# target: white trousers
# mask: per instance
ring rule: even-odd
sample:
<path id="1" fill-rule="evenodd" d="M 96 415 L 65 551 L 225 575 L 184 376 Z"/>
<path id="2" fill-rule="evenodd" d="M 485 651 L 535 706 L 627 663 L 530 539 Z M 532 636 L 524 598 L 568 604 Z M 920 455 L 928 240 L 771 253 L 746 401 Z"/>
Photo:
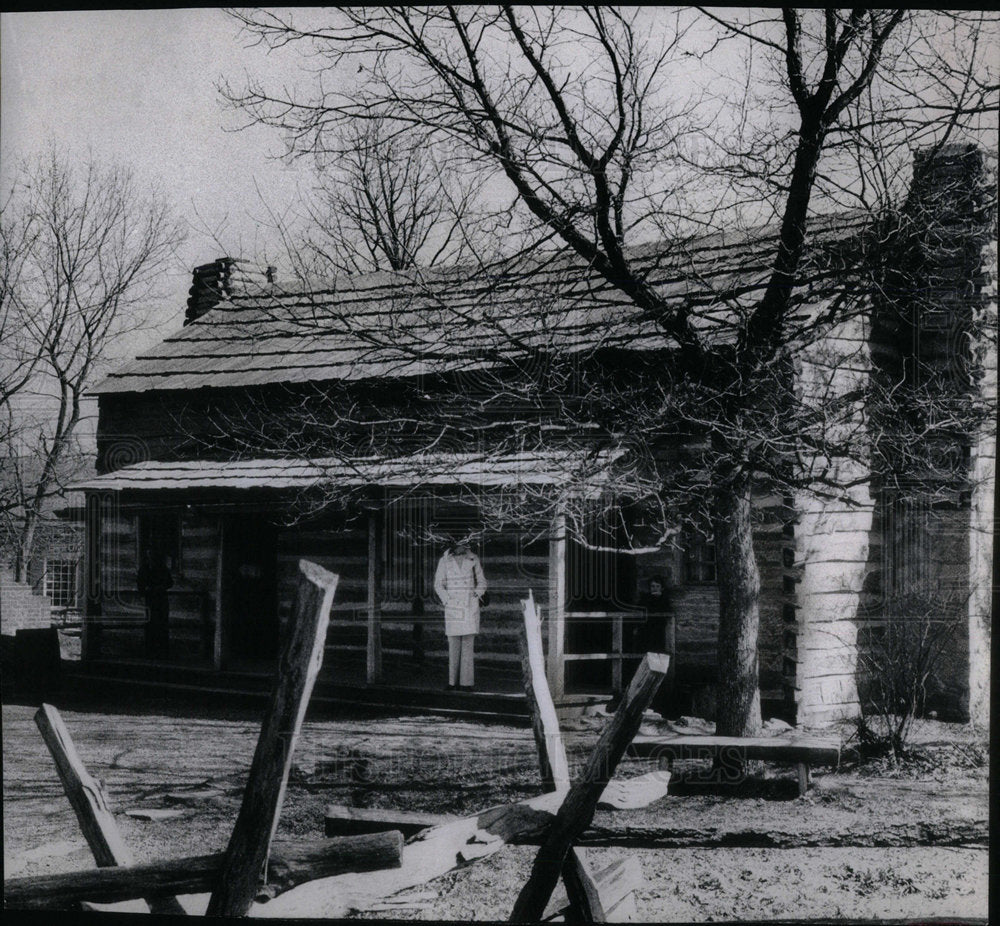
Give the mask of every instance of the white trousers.
<path id="1" fill-rule="evenodd" d="M 449 685 L 457 685 L 470 686 L 474 684 L 474 648 L 475 634 L 448 636 L 449 652 Z"/>

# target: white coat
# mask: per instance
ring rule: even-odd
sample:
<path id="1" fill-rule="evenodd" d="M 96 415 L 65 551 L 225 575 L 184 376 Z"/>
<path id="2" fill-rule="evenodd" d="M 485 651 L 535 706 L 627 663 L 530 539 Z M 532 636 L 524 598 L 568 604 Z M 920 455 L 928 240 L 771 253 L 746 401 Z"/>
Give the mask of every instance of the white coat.
<path id="1" fill-rule="evenodd" d="M 436 571 L 434 585 L 435 591 L 445 607 L 445 632 L 447 636 L 458 636 L 478 633 L 480 616 L 479 601 L 486 589 L 486 582 L 479 559 L 472 551 L 456 555 L 447 550 L 439 561 Z"/>

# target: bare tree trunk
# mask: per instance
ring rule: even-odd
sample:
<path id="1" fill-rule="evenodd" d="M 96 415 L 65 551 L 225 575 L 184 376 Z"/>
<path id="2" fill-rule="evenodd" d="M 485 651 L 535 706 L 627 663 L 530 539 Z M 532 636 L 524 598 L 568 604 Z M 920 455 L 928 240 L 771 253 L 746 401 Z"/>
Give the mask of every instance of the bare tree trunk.
<path id="1" fill-rule="evenodd" d="M 43 442 L 44 462 L 41 474 L 33 490 L 30 502 L 25 505 L 24 525 L 19 537 L 17 574 L 18 581 L 27 581 L 34 548 L 35 536 L 45 503 L 52 494 L 64 455 L 80 419 L 80 390 L 69 381 L 64 371 L 59 368 L 57 359 L 53 356 L 52 363 L 60 382 L 60 397 L 59 408 L 50 444 L 47 448 Z M 80 374 L 82 381 L 86 381 L 89 362 L 84 365 Z"/>
<path id="2" fill-rule="evenodd" d="M 19 582 L 28 582 L 28 575 L 29 563 L 34 543 L 34 537 L 38 514 L 33 506 L 25 510 L 24 522 L 19 537 L 15 565 L 15 580 Z"/>
<path id="3" fill-rule="evenodd" d="M 719 679 L 716 722 L 718 735 L 753 736 L 761 731 L 761 718 L 758 667 L 758 646 L 760 578 L 754 553 L 750 478 L 745 476 L 714 490 L 714 526 L 720 607 L 718 650 Z"/>

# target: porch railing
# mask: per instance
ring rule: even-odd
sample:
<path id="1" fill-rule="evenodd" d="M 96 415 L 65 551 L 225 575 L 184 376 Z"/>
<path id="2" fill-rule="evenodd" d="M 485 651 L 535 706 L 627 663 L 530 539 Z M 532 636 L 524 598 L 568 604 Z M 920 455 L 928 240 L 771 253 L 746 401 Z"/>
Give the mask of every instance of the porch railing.
<path id="1" fill-rule="evenodd" d="M 623 661 L 634 660 L 637 664 L 645 653 L 623 652 L 625 620 L 644 622 L 645 616 L 642 612 L 630 611 L 573 611 L 565 613 L 566 622 L 581 620 L 605 621 L 610 620 L 612 633 L 611 650 L 606 652 L 564 652 L 563 657 L 564 662 L 611 661 L 612 689 L 615 694 L 621 693 L 623 686 Z M 673 615 L 668 615 L 666 627 L 667 638 L 666 643 L 668 651 L 672 657 L 675 653 L 675 620 Z M 671 667 L 675 660 L 671 659 Z"/>

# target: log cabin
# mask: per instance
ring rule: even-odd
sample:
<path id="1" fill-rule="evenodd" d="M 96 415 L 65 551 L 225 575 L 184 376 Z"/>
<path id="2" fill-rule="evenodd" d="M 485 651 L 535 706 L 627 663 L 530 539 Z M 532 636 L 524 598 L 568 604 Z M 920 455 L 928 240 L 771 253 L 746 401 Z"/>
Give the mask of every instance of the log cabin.
<path id="1" fill-rule="evenodd" d="M 184 328 L 100 383 L 97 476 L 85 482 L 87 610 L 84 633 L 84 672 L 175 679 L 186 666 L 205 687 L 269 672 L 289 613 L 297 560 L 306 557 L 339 574 L 323 673 L 339 695 L 414 707 L 462 706 L 520 713 L 519 604 L 530 588 L 544 615 L 547 675 L 556 702 L 563 710 L 598 703 L 620 689 L 636 659 L 629 641 L 643 618 L 641 595 L 652 577 L 666 577 L 671 601 L 672 709 L 711 715 L 719 605 L 714 547 L 708 535 L 685 529 L 655 550 L 636 554 L 617 547 L 627 505 L 595 526 L 601 541 L 589 544 L 570 532 L 556 502 L 532 523 L 503 524 L 482 514 L 507 492 L 525 488 L 557 500 L 607 491 L 622 447 L 553 442 L 544 449 L 511 449 L 485 407 L 469 413 L 471 441 L 425 438 L 442 396 L 477 395 L 484 377 L 548 352 L 611 350 L 621 371 L 665 348 L 662 335 L 622 296 L 572 256 L 537 255 L 527 271 L 507 272 L 502 285 L 466 268 L 349 277 L 325 286 L 285 287 L 227 257 L 195 269 Z M 810 491 L 758 492 L 754 542 L 761 578 L 759 665 L 764 712 L 816 725 L 854 714 L 863 691 L 865 637 L 880 627 L 891 588 L 946 588 L 953 627 L 932 702 L 955 717 L 983 716 L 987 700 L 995 439 L 985 427 L 961 439 L 962 486 L 931 501 L 849 458 L 832 462 L 850 491 L 834 499 Z M 884 293 L 861 293 L 866 310 L 829 326 L 792 358 L 794 388 L 820 403 L 856 388 L 875 370 L 904 380 L 914 368 L 952 363 L 957 351 L 976 368 L 969 387 L 996 395 L 996 339 L 970 336 L 996 324 L 994 188 L 980 149 L 955 144 L 933 155 L 918 152 L 911 195 L 933 201 L 935 219 L 916 246 L 919 296 L 906 324 L 880 307 Z M 716 280 L 692 300 L 707 327 L 732 309 L 718 287 L 752 298 L 773 251 L 774 229 L 644 246 L 629 254 L 663 293 L 691 300 L 691 280 Z M 472 536 L 491 590 L 476 643 L 476 693 L 444 693 L 446 644 L 441 606 L 432 592 L 434 569 L 445 539 L 457 532 Z M 145 612 L 135 579 L 140 556 L 147 549 L 165 558 L 171 570 L 169 656 L 155 666 L 142 649 Z M 811 237 L 833 255 L 867 220 L 854 214 L 819 219 Z M 826 302 L 805 289 L 800 306 L 817 318 Z M 544 427 L 557 428 L 564 396 L 556 396 Z M 676 273 L 679 253 L 695 270 Z"/>

